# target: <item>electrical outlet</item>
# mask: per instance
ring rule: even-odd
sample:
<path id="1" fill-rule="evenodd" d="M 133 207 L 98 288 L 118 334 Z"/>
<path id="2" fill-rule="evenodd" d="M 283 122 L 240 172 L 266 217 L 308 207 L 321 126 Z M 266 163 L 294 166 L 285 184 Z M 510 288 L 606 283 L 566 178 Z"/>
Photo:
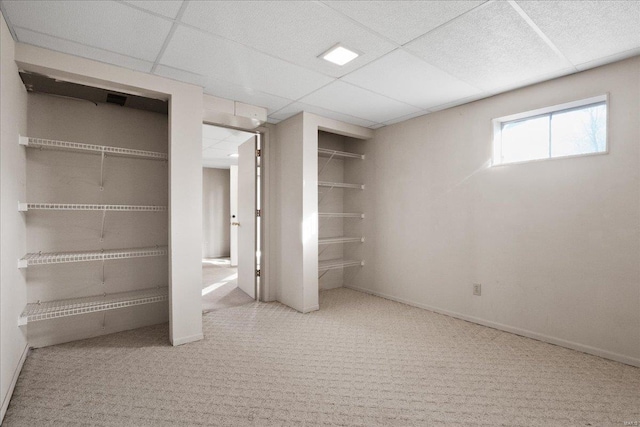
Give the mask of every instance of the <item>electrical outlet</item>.
<path id="1" fill-rule="evenodd" d="M 473 295 L 480 296 L 481 296 L 481 284 L 473 284 Z"/>

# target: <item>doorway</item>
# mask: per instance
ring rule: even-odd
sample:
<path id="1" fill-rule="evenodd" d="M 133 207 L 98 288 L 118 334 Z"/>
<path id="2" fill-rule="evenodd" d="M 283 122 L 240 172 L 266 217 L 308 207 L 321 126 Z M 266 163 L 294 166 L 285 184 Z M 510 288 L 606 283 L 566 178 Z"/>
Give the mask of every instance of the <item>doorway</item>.
<path id="1" fill-rule="evenodd" d="M 245 304 L 255 301 L 258 294 L 256 272 L 259 267 L 259 219 L 257 215 L 259 207 L 259 159 L 257 155 L 260 137 L 257 133 L 204 124 L 203 129 L 203 236 L 202 263 L 202 302 L 203 312 L 217 310 Z"/>

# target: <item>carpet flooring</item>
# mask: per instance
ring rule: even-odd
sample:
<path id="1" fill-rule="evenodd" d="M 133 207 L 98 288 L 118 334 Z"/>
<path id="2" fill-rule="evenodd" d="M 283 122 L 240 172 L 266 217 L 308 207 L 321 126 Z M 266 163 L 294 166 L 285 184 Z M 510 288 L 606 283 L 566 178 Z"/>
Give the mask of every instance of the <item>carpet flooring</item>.
<path id="1" fill-rule="evenodd" d="M 8 426 L 85 425 L 140 426 L 208 425 L 215 426 L 430 426 L 434 425 L 585 426 L 621 425 L 640 421 L 640 369 L 630 366 L 492 329 L 340 287 L 320 294 L 321 311 L 303 315 L 277 303 L 252 303 L 208 313 L 203 316 L 205 340 L 177 347 L 167 345 L 168 325 L 159 325 L 35 350 L 28 358 L 20 376 L 3 425 Z"/>
<path id="2" fill-rule="evenodd" d="M 233 307 L 253 302 L 254 300 L 237 287 L 237 267 L 231 267 L 230 258 L 212 258 L 203 260 L 202 267 L 202 284 L 203 289 L 202 302 L 202 308 L 204 312 Z"/>

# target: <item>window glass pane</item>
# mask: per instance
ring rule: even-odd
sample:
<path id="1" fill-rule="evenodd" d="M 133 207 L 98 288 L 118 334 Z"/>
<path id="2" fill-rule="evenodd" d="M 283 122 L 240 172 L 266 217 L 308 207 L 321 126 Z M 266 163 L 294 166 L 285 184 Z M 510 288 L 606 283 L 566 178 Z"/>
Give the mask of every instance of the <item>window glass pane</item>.
<path id="1" fill-rule="evenodd" d="M 500 163 L 507 163 L 546 158 L 549 158 L 549 115 L 539 117 L 515 122 L 507 122 L 502 125 Z"/>
<path id="2" fill-rule="evenodd" d="M 589 153 L 602 152 L 606 151 L 606 104 L 586 106 L 585 108 L 558 113 L 554 113 L 551 120 L 552 132 L 552 138 L 551 149 L 552 157 L 556 157 Z"/>

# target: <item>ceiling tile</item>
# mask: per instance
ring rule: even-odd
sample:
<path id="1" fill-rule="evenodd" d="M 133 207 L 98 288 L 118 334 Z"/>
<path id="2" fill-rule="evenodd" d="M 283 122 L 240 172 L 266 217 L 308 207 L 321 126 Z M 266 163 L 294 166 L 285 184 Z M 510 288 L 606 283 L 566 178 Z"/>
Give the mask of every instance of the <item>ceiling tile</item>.
<path id="1" fill-rule="evenodd" d="M 236 43 L 206 34 L 198 30 L 180 26 L 176 30 L 161 59 L 161 64 L 206 76 L 214 81 L 227 81 L 240 86 L 253 88 L 262 92 L 277 94 L 284 98 L 297 99 L 331 81 L 329 77 L 252 50 Z"/>
<path id="2" fill-rule="evenodd" d="M 87 46 L 50 36 L 34 32 L 21 28 L 15 28 L 16 36 L 19 42 L 29 44 L 64 53 L 78 56 L 134 70 L 138 71 L 147 72 L 151 70 L 153 63 L 96 48 Z"/>
<path id="3" fill-rule="evenodd" d="M 296 1 L 202 1 L 189 3 L 181 20 L 185 23 L 252 47 L 269 54 L 335 77 L 341 76 L 379 57 L 395 48 L 393 44 L 369 31 L 341 14 L 318 2 Z M 337 43 L 341 43 L 362 55 L 343 67 L 333 64 L 317 57 Z"/>
<path id="4" fill-rule="evenodd" d="M 600 66 L 630 58 L 636 56 L 640 55 L 640 47 L 633 49 L 624 51 L 617 54 L 607 56 L 598 58 L 581 64 L 576 65 L 576 70 L 583 71 L 592 68 Z"/>
<path id="5" fill-rule="evenodd" d="M 416 113 L 412 113 L 412 114 L 400 117 L 384 122 L 384 125 L 389 125 L 405 121 L 411 119 L 429 114 L 429 112 L 427 111 L 421 111 Z"/>
<path id="6" fill-rule="evenodd" d="M 192 84 L 203 87 L 207 84 L 208 78 L 209 77 L 187 71 L 186 71 L 163 65 L 158 65 L 155 70 L 154 74 L 164 77 L 183 82 Z"/>
<path id="7" fill-rule="evenodd" d="M 20 27 L 98 48 L 153 62 L 156 58 L 172 26 L 171 22 L 116 2 L 100 1 L 13 1 L 2 3 L 14 28 Z"/>
<path id="8" fill-rule="evenodd" d="M 203 138 L 213 140 L 220 141 L 224 140 L 231 135 L 231 130 L 222 127 L 204 124 L 203 123 L 202 128 Z"/>
<path id="9" fill-rule="evenodd" d="M 571 66 L 567 61 L 559 57 L 538 35 L 518 13 L 506 2 L 494 2 L 482 6 L 406 45 L 406 49 L 439 68 L 483 90 L 488 90 L 514 83 Z"/>
<path id="10" fill-rule="evenodd" d="M 324 3 L 368 27 L 400 44 L 404 44 L 426 33 L 477 6 L 484 1 L 326 1 Z"/>
<path id="11" fill-rule="evenodd" d="M 362 117 L 376 123 L 381 123 L 402 116 L 419 111 L 421 109 L 386 97 L 352 85 L 341 81 L 336 81 L 301 99 L 300 102 L 333 111 L 357 117 Z"/>
<path id="12" fill-rule="evenodd" d="M 342 78 L 342 80 L 423 109 L 460 99 L 480 92 L 480 90 L 466 83 L 404 51 L 400 49 L 385 56 Z"/>
<path id="13" fill-rule="evenodd" d="M 203 149 L 211 148 L 212 147 L 221 142 L 223 142 L 221 140 L 205 138 L 203 138 Z"/>
<path id="14" fill-rule="evenodd" d="M 258 91 L 254 89 L 227 82 L 217 78 L 209 77 L 187 71 L 177 69 L 163 65 L 159 65 L 155 70 L 155 74 L 184 82 L 198 85 L 203 87 L 206 94 L 212 95 L 218 97 L 241 102 L 265 108 L 267 108 L 269 114 L 280 109 L 294 101 L 292 100 Z"/>
<path id="15" fill-rule="evenodd" d="M 310 105 L 298 102 L 296 102 L 273 114 L 269 117 L 279 121 L 284 120 L 297 114 L 303 111 L 314 114 L 320 115 L 320 116 L 345 122 L 365 127 L 368 127 L 375 124 L 375 122 L 341 113 Z"/>
<path id="16" fill-rule="evenodd" d="M 266 108 L 269 113 L 276 111 L 293 102 L 292 100 L 269 94 L 258 91 L 251 88 L 229 83 L 219 79 L 209 78 L 204 89 L 205 93 L 216 96 Z"/>
<path id="17" fill-rule="evenodd" d="M 132 5 L 170 18 L 175 19 L 178 13 L 183 2 L 182 0 L 125 0 L 125 2 Z"/>
<path id="18" fill-rule="evenodd" d="M 517 3 L 534 22 L 568 58 L 575 64 L 581 64 L 602 57 L 611 55 L 640 47 L 640 1 L 556 1 L 552 2 L 542 1 L 521 1 Z"/>

